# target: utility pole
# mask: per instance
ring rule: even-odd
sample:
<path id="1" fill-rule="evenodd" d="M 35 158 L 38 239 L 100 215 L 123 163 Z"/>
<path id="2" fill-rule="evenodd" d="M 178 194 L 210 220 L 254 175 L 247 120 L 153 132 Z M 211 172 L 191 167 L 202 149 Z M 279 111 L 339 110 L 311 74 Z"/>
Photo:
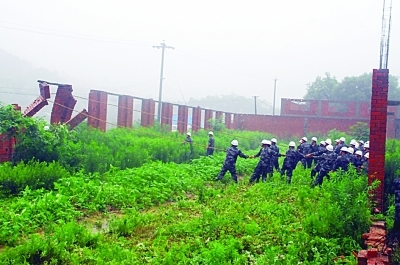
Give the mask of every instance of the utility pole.
<path id="1" fill-rule="evenodd" d="M 273 104 L 273 114 L 272 114 L 274 117 L 275 113 L 275 104 L 276 90 L 276 83 L 278 79 L 275 77 L 274 82 L 274 89 Z"/>
<path id="2" fill-rule="evenodd" d="M 162 123 L 161 122 L 161 105 L 162 93 L 163 75 L 164 56 L 164 52 L 166 48 L 174 49 L 174 47 L 170 46 L 166 46 L 164 39 L 160 46 L 153 46 L 153 48 L 162 49 L 161 67 L 160 80 L 159 90 L 158 109 L 158 122 Z"/>
<path id="3" fill-rule="evenodd" d="M 257 114 L 257 97 L 259 96 L 253 96 L 254 98 L 254 104 L 255 110 L 255 114 Z"/>

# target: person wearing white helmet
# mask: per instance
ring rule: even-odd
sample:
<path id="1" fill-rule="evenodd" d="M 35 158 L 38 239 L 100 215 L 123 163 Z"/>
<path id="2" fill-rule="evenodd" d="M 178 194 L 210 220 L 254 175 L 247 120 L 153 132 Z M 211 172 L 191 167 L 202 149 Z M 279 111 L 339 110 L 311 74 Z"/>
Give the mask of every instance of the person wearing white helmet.
<path id="1" fill-rule="evenodd" d="M 317 143 L 317 139 L 316 137 L 312 137 L 311 148 L 311 153 L 318 152 L 319 148 L 318 144 Z M 313 161 L 313 159 L 310 160 Z M 315 163 L 316 165 L 316 162 Z"/>
<path id="2" fill-rule="evenodd" d="M 239 156 L 246 159 L 250 156 L 244 154 L 241 150 L 238 149 L 238 142 L 235 138 L 235 140 L 232 140 L 231 145 L 228 149 L 226 153 L 226 156 L 222 167 L 220 172 L 215 180 L 218 181 L 222 180 L 228 170 L 231 174 L 233 181 L 237 183 L 236 163 L 238 155 Z"/>
<path id="3" fill-rule="evenodd" d="M 362 167 L 364 162 L 363 157 L 362 151 L 361 150 L 357 150 L 354 154 L 355 159 L 354 160 L 353 164 L 357 171 L 360 171 Z"/>
<path id="4" fill-rule="evenodd" d="M 305 137 L 303 137 L 300 141 L 301 144 L 300 145 L 298 148 L 299 152 L 303 154 L 305 157 L 301 159 L 301 162 L 304 168 L 304 169 L 309 168 L 311 168 L 312 164 L 312 158 L 306 158 L 306 155 L 312 153 L 312 149 L 311 144 L 307 142 L 307 138 Z"/>
<path id="5" fill-rule="evenodd" d="M 279 159 L 278 156 L 274 156 L 272 159 L 272 168 L 276 170 L 278 172 L 280 172 L 279 161 L 278 163 Z M 271 140 L 271 144 L 270 148 L 277 153 L 279 153 L 279 147 L 277 145 L 277 140 L 276 138 L 272 138 Z"/>
<path id="6" fill-rule="evenodd" d="M 208 140 L 208 144 L 206 148 L 206 156 L 208 156 L 213 155 L 214 149 L 214 145 L 215 143 L 213 135 L 214 135 L 212 131 L 211 130 L 208 134 L 209 138 Z"/>
<path id="7" fill-rule="evenodd" d="M 314 157 L 314 158 L 318 160 L 318 163 L 311 173 L 311 186 L 313 187 L 317 186 L 322 185 L 324 179 L 326 176 L 329 180 L 329 173 L 332 169 L 335 161 L 336 161 L 337 156 L 332 145 L 328 145 L 325 147 L 326 151 L 320 155 L 316 156 L 310 155 Z"/>
<path id="8" fill-rule="evenodd" d="M 362 169 L 364 172 L 364 173 L 368 174 L 369 160 L 369 151 L 367 154 L 366 152 L 363 156 L 364 162 L 362 168 Z"/>
<path id="9" fill-rule="evenodd" d="M 255 168 L 251 177 L 249 181 L 249 184 L 253 184 L 255 182 L 259 182 L 260 178 L 265 170 L 266 166 L 266 162 L 270 162 L 268 161 L 266 161 L 266 157 L 267 153 L 264 151 L 266 150 L 268 141 L 266 140 L 262 140 L 261 144 L 261 148 L 257 154 L 250 156 L 250 158 L 255 158 L 260 157 L 260 159 Z"/>
<path id="10" fill-rule="evenodd" d="M 363 151 L 364 147 L 364 141 L 363 140 L 359 140 L 358 143 L 358 149 L 362 151 Z"/>
<path id="11" fill-rule="evenodd" d="M 340 151 L 340 155 L 337 158 L 334 165 L 333 170 L 334 171 L 340 169 L 344 171 L 346 171 L 348 170 L 348 166 L 351 162 L 348 148 L 345 146 L 343 146 Z"/>
<path id="12" fill-rule="evenodd" d="M 186 137 L 183 143 L 181 144 L 188 144 L 189 146 L 190 151 L 188 157 L 187 155 L 187 159 L 188 161 L 191 157 L 192 159 L 193 151 L 193 141 L 191 137 L 191 133 L 189 132 L 187 132 L 186 135 Z"/>
<path id="13" fill-rule="evenodd" d="M 354 152 L 352 153 L 355 153 L 358 149 L 359 151 L 358 147 L 358 144 L 356 140 L 354 139 L 353 138 L 350 142 L 350 147 L 353 148 Z"/>
<path id="14" fill-rule="evenodd" d="M 311 153 L 306 155 L 306 158 L 313 158 L 315 163 L 315 166 L 312 168 L 311 173 L 311 178 L 313 181 L 316 175 L 320 170 L 321 164 L 319 159 L 314 157 L 318 157 L 325 153 L 327 153 L 327 149 L 326 147 L 330 144 L 325 144 L 328 142 L 326 141 L 321 141 L 319 146 L 317 150 Z"/>
<path id="15" fill-rule="evenodd" d="M 325 141 L 325 144 L 328 145 L 332 145 L 332 140 L 329 138 L 328 137 Z"/>
<path id="16" fill-rule="evenodd" d="M 290 184 L 292 179 L 292 173 L 294 169 L 295 169 L 297 164 L 300 159 L 304 158 L 304 155 L 299 152 L 299 151 L 295 149 L 296 145 L 294 141 L 290 141 L 288 149 L 286 152 L 285 156 L 280 173 L 281 178 L 282 180 L 285 174 L 287 178 L 286 180 L 288 184 Z"/>
<path id="17" fill-rule="evenodd" d="M 365 142 L 363 150 L 363 154 L 366 155 L 364 154 L 369 153 L 370 146 L 370 142 L 368 141 L 366 142 Z"/>
<path id="18" fill-rule="evenodd" d="M 346 138 L 342 137 L 339 139 L 339 143 L 338 141 L 337 144 L 335 148 L 335 152 L 339 155 L 341 151 L 342 146 L 343 147 L 346 147 L 347 148 L 346 144 L 345 146 L 345 139 Z"/>

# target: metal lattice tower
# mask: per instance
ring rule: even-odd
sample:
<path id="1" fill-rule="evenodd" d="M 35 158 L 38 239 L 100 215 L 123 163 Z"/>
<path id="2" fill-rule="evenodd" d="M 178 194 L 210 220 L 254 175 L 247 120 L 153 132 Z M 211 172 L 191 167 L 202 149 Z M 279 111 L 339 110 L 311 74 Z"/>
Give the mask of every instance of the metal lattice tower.
<path id="1" fill-rule="evenodd" d="M 388 69 L 388 65 L 389 45 L 390 34 L 391 24 L 391 16 L 392 4 L 392 0 L 390 0 L 390 4 L 388 3 L 389 1 L 384 0 L 383 3 L 382 24 L 380 48 L 380 64 L 379 69 Z"/>

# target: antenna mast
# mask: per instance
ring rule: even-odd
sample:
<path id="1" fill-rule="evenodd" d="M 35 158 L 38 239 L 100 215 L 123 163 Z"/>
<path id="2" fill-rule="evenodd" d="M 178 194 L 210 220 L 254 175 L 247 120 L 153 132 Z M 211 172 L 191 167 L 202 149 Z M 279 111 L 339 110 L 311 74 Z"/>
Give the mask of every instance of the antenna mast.
<path id="1" fill-rule="evenodd" d="M 390 0 L 390 5 L 386 3 L 389 1 L 384 0 L 383 3 L 382 24 L 380 48 L 380 64 L 379 69 L 388 69 L 388 65 L 389 45 L 390 34 L 391 24 L 391 16 L 392 4 L 392 0 Z"/>

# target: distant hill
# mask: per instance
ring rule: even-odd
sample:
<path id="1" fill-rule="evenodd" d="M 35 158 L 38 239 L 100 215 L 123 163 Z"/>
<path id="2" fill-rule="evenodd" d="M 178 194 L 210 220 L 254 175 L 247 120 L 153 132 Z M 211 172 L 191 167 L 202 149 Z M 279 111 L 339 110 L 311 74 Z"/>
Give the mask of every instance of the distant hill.
<path id="1" fill-rule="evenodd" d="M 16 103 L 20 105 L 23 111 L 39 94 L 39 90 L 37 80 L 42 78 L 46 78 L 50 81 L 61 79 L 58 73 L 46 69 L 34 67 L 33 64 L 5 51 L 5 50 L 0 49 L 0 101 L 4 104 L 9 104 Z"/>

